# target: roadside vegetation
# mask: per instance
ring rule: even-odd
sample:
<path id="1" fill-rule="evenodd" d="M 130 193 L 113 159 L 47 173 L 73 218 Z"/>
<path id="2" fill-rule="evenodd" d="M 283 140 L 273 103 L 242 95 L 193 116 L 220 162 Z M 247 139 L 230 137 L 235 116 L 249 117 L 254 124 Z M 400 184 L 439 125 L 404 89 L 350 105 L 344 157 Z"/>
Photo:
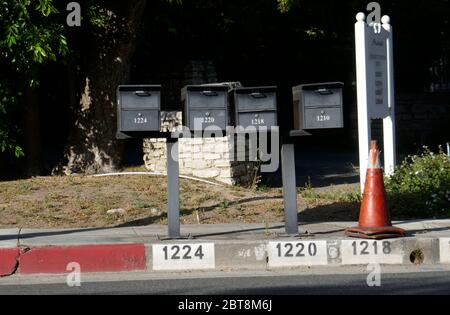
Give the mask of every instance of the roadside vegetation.
<path id="1" fill-rule="evenodd" d="M 422 153 L 412 156 L 408 156 L 396 170 L 393 176 L 385 180 L 386 189 L 388 194 L 389 204 L 393 215 L 404 217 L 446 217 L 450 216 L 450 157 L 440 148 L 438 153 L 435 153 L 425 146 Z"/>
<path id="2" fill-rule="evenodd" d="M 384 179 L 390 213 L 393 218 L 403 219 L 424 218 L 443 218 L 450 217 L 450 158 L 440 146 L 438 153 L 432 152 L 428 147 L 424 146 L 420 154 L 408 156 L 397 168 L 392 176 Z M 324 192 L 313 188 L 309 183 L 305 187 L 300 189 L 299 193 L 302 198 L 313 200 L 331 200 L 337 202 L 345 202 L 355 204 L 359 204 L 362 199 L 357 186 L 354 186 L 352 190 L 336 189 L 326 189 Z"/>

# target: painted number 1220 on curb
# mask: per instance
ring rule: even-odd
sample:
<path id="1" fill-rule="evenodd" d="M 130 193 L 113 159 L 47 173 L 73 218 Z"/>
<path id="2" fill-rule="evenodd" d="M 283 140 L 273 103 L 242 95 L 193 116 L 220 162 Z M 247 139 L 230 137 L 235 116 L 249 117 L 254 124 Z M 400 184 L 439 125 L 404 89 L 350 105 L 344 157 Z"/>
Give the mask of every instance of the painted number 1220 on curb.
<path id="1" fill-rule="evenodd" d="M 327 254 L 327 248 L 326 241 L 281 241 L 279 242 L 269 242 L 268 251 L 269 267 L 297 266 L 318 265 L 325 265 L 328 263 Z"/>
<path id="2" fill-rule="evenodd" d="M 286 242 L 287 243 L 277 243 L 276 247 L 278 251 L 278 257 L 294 257 L 294 253 L 296 258 L 297 257 L 304 257 L 307 255 L 313 257 L 317 255 L 317 246 L 316 244 L 311 242 L 307 246 L 307 251 L 305 251 L 305 247 L 306 247 L 305 243 L 303 243 L 299 242 L 295 244 Z"/>

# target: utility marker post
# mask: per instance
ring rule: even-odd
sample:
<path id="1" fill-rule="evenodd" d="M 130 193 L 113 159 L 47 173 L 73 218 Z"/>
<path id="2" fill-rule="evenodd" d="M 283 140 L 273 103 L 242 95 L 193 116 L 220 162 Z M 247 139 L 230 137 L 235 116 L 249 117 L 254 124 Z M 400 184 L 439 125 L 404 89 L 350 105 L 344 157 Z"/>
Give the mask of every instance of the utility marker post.
<path id="1" fill-rule="evenodd" d="M 384 167 L 385 175 L 392 175 L 396 164 L 395 133 L 395 103 L 394 74 L 392 28 L 390 24 L 390 18 L 384 15 L 381 20 L 382 24 L 378 23 L 372 23 L 367 26 L 364 13 L 358 13 L 356 17 L 355 30 L 356 58 L 357 90 L 358 116 L 359 157 L 361 193 L 364 189 L 365 179 L 366 175 L 369 150 L 369 144 L 371 140 L 371 119 L 383 119 Z"/>

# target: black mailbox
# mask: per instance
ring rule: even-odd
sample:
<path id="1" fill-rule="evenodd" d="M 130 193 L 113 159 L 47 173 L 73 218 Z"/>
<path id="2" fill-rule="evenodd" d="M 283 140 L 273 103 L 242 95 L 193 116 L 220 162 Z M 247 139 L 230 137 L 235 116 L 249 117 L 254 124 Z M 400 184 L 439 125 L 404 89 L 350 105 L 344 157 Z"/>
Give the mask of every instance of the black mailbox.
<path id="1" fill-rule="evenodd" d="M 117 118 L 118 126 L 118 134 L 123 133 L 129 135 L 134 133 L 143 132 L 160 131 L 160 117 L 161 95 L 161 85 L 122 85 L 117 88 L 118 112 Z"/>
<path id="2" fill-rule="evenodd" d="M 181 98 L 183 109 L 183 125 L 187 127 L 192 131 L 202 131 L 211 126 L 212 127 L 225 131 L 227 126 L 230 124 L 229 117 L 229 110 L 228 93 L 229 87 L 225 85 L 187 85 L 181 91 Z"/>
<path id="3" fill-rule="evenodd" d="M 293 87 L 294 115 L 294 129 L 300 130 L 307 129 L 314 129 L 343 128 L 343 98 L 342 93 L 343 87 L 343 83 L 339 82 L 327 82 L 329 83 L 306 84 Z"/>
<path id="4" fill-rule="evenodd" d="M 233 93 L 234 97 L 233 96 L 235 115 L 235 120 L 236 126 L 240 126 L 244 128 L 251 126 L 253 126 L 259 129 L 259 127 L 267 127 L 268 131 L 272 127 L 277 125 L 277 101 L 276 94 L 277 86 L 269 86 L 267 87 L 243 87 L 234 89 Z"/>

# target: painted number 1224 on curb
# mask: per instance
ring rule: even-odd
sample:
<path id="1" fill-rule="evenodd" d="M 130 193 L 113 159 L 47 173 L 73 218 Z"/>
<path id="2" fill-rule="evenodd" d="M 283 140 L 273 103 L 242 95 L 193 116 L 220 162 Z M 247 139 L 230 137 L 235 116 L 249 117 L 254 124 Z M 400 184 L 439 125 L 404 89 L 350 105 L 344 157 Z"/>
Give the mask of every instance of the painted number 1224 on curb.
<path id="1" fill-rule="evenodd" d="M 196 257 L 201 260 L 202 260 L 205 255 L 203 253 L 203 246 L 200 246 L 202 245 L 196 247 L 195 253 L 193 253 L 193 246 L 188 244 L 182 245 L 183 244 L 179 245 L 163 246 L 164 258 L 164 260 L 168 261 L 172 259 L 172 260 L 183 259 L 187 260 L 196 258 Z"/>
<path id="2" fill-rule="evenodd" d="M 214 243 L 172 243 L 170 244 L 156 244 L 152 245 L 153 259 L 153 270 L 182 270 L 205 269 L 215 269 L 215 256 Z"/>

